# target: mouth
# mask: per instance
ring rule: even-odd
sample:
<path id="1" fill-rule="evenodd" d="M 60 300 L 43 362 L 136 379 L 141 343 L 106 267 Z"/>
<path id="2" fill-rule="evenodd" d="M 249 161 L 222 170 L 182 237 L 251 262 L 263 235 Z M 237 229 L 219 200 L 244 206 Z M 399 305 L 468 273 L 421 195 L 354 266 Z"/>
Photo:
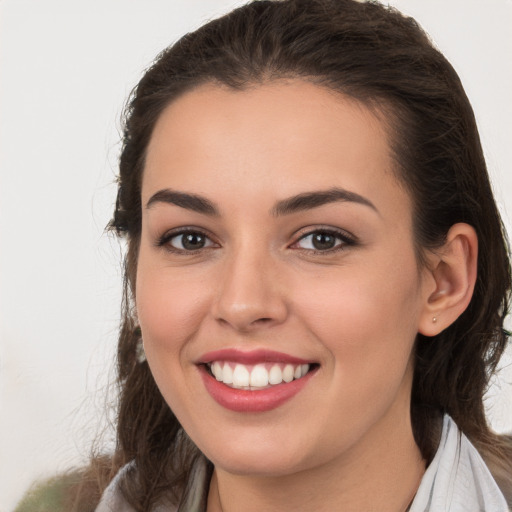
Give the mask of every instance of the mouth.
<path id="1" fill-rule="evenodd" d="M 256 391 L 265 389 L 285 383 L 289 383 L 302 378 L 306 376 L 314 364 L 306 363 L 300 364 L 263 362 L 251 365 L 226 361 L 219 360 L 205 364 L 207 372 L 218 381 L 234 389 Z"/>
<path id="2" fill-rule="evenodd" d="M 215 401 L 225 408 L 237 412 L 262 412 L 271 410 L 283 404 L 300 392 L 317 372 L 320 364 L 273 351 L 260 350 L 245 352 L 234 349 L 216 351 L 206 354 L 196 363 L 201 374 L 207 391 Z"/>

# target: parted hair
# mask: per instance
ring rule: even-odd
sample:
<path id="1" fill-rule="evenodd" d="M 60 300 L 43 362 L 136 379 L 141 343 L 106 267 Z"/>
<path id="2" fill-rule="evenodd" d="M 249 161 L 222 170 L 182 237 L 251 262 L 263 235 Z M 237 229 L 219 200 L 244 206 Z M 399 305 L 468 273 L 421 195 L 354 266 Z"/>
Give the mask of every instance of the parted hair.
<path id="1" fill-rule="evenodd" d="M 413 19 L 379 3 L 350 0 L 265 0 L 252 2 L 191 32 L 161 53 L 133 91 L 126 108 L 116 207 L 110 228 L 127 240 L 124 297 L 117 360 L 119 394 L 116 447 L 100 487 L 125 463 L 134 460 L 134 470 L 126 472 L 121 486 L 126 499 L 137 511 L 146 511 L 165 497 L 178 501 L 198 452 L 158 390 L 147 363 L 138 361 L 137 350 L 140 336 L 134 304 L 135 282 L 141 227 L 141 183 L 147 148 L 155 124 L 165 107 L 185 93 L 207 82 L 239 90 L 272 80 L 302 79 L 351 97 L 379 113 L 386 126 L 395 163 L 395 175 L 412 196 L 415 242 L 420 265 L 425 251 L 441 247 L 451 226 L 462 221 L 474 227 L 479 239 L 478 274 L 473 297 L 466 311 L 449 327 L 435 337 L 416 336 L 411 411 L 414 438 L 428 463 L 437 449 L 440 417 L 448 412 L 480 452 L 510 503 L 512 499 L 512 438 L 494 434 L 486 421 L 483 397 L 508 340 L 503 324 L 508 308 L 511 284 L 509 253 L 504 229 L 494 200 L 473 111 L 456 72 Z"/>

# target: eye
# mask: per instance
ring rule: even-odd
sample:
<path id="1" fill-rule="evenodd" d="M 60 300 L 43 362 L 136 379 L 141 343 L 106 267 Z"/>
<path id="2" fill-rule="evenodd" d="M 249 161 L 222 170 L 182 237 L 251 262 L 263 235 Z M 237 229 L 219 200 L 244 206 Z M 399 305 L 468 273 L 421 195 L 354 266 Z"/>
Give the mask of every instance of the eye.
<path id="1" fill-rule="evenodd" d="M 326 252 L 341 249 L 348 245 L 352 245 L 355 243 L 353 239 L 346 235 L 336 231 L 330 230 L 315 230 L 317 231 L 310 232 L 301 237 L 294 245 L 294 247 L 305 250 L 309 250 L 317 252 Z"/>
<path id="2" fill-rule="evenodd" d="M 215 246 L 216 244 L 206 235 L 199 231 L 189 230 L 165 234 L 159 241 L 158 246 L 166 246 L 170 251 L 181 252 L 189 252 L 198 251 L 206 248 Z"/>

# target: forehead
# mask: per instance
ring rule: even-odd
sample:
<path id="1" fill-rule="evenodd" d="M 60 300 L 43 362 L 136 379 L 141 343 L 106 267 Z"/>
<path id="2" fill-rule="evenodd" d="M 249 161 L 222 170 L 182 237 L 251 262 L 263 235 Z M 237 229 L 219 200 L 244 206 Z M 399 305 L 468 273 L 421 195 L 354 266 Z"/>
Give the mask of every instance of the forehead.
<path id="1" fill-rule="evenodd" d="M 187 93 L 168 106 L 161 115 L 156 125 L 148 148 L 143 181 L 143 201 L 160 188 L 175 188 L 205 194 L 222 189 L 242 196 L 245 191 L 253 197 L 259 191 L 268 193 L 268 187 L 277 198 L 316 189 L 342 187 L 377 200 L 386 192 L 397 189 L 397 193 L 405 194 L 396 181 L 386 126 L 374 112 L 361 103 L 332 90 L 300 80 L 278 81 L 252 86 L 240 91 L 210 84 L 201 86 Z"/>

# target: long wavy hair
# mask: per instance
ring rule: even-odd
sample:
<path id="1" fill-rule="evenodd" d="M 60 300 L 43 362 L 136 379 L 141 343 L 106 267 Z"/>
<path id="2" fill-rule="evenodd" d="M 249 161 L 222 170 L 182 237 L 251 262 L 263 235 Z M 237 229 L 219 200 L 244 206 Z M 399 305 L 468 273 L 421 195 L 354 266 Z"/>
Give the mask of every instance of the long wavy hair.
<path id="1" fill-rule="evenodd" d="M 512 499 L 512 438 L 492 433 L 485 418 L 483 396 L 508 340 L 503 324 L 508 308 L 511 283 L 509 253 L 504 230 L 493 196 L 473 112 L 456 72 L 414 20 L 376 2 L 361 3 L 354 0 L 271 0 L 252 2 L 188 34 L 160 54 L 134 90 L 126 108 L 117 200 L 110 228 L 127 240 L 124 297 L 117 364 L 119 392 L 116 451 L 108 464 L 102 463 L 102 487 L 123 464 L 135 460 L 134 470 L 126 472 L 121 486 L 126 499 L 138 511 L 147 511 L 165 495 L 178 502 L 193 463 L 199 453 L 160 394 L 146 362 L 140 362 L 136 355 L 140 336 L 134 304 L 137 259 L 141 230 L 141 183 L 147 147 L 155 124 L 165 107 L 185 93 L 207 82 L 240 90 L 255 84 L 295 77 L 344 94 L 381 113 L 390 136 L 397 177 L 413 197 L 415 242 L 420 263 L 425 250 L 441 246 L 451 225 L 465 221 L 475 228 L 479 240 L 478 275 L 473 297 L 466 311 L 448 328 L 433 338 L 417 335 L 411 409 L 414 437 L 426 461 L 430 462 L 437 448 L 440 415 L 448 412 L 480 452 L 510 503 Z"/>

